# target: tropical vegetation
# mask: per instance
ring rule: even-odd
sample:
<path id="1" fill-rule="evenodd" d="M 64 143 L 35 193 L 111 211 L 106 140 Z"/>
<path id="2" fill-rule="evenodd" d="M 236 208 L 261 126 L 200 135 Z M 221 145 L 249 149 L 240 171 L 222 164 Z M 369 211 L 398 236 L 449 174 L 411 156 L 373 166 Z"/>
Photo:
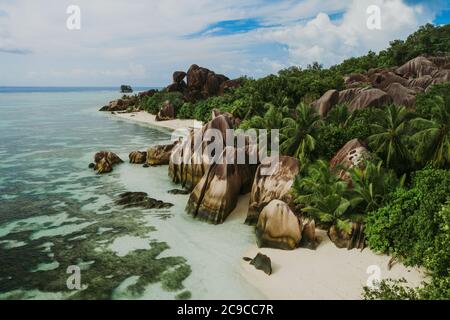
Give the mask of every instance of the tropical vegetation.
<path id="1" fill-rule="evenodd" d="M 378 53 L 370 52 L 364 56 L 346 60 L 340 64 L 327 69 L 316 63 L 304 68 L 292 67 L 260 79 L 241 78 L 241 86 L 222 95 L 193 103 L 183 101 L 179 94 L 161 92 L 141 102 L 140 108 L 155 114 L 163 101 L 169 100 L 174 104 L 177 117 L 209 121 L 213 109 L 228 112 L 241 120 L 241 129 L 280 129 L 281 153 L 301 160 L 301 171 L 295 181 L 292 190 L 298 213 L 313 217 L 318 224 L 328 228 L 333 226 L 345 232 L 351 232 L 351 222 L 364 223 L 367 243 L 373 250 L 390 254 L 407 265 L 425 267 L 432 277 L 420 289 L 406 288 L 402 282 L 383 281 L 377 289 L 365 289 L 366 299 L 450 299 L 450 83 L 434 85 L 431 89 L 417 95 L 415 109 L 409 109 L 404 106 L 392 105 L 350 112 L 345 104 L 336 106 L 324 118 L 320 118 L 309 104 L 331 89 L 344 90 L 344 75 L 367 71 L 373 68 L 388 68 L 400 65 L 422 54 L 435 55 L 450 54 L 450 24 L 438 27 L 430 24 L 422 27 L 404 41 L 393 41 L 389 48 Z M 370 155 L 357 166 L 347 170 L 339 167 L 330 168 L 329 161 L 351 139 L 357 139 L 366 144 Z"/>

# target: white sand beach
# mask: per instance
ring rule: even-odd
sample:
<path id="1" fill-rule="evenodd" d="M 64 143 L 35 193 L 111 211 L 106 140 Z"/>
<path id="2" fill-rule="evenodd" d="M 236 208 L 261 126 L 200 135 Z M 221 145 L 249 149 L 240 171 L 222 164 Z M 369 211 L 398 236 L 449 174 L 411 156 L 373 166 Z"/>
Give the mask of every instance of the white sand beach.
<path id="1" fill-rule="evenodd" d="M 312 300 L 316 299 L 325 300 L 355 300 L 362 299 L 363 288 L 373 272 L 368 273 L 368 267 L 373 266 L 379 267 L 381 279 L 398 279 L 405 278 L 410 286 L 418 287 L 426 277 L 423 270 L 408 268 L 397 262 L 390 271 L 388 268 L 389 256 L 376 254 L 367 248 L 363 251 L 355 250 L 338 249 L 330 240 L 324 230 L 317 230 L 317 234 L 321 238 L 321 242 L 316 250 L 301 248 L 291 251 L 263 248 L 258 248 L 256 243 L 242 253 L 242 257 L 255 257 L 258 252 L 268 255 L 272 262 L 272 275 L 269 276 L 243 260 L 241 260 L 241 275 L 268 299 L 279 300 Z M 244 208 L 248 197 L 241 197 L 239 208 Z M 245 210 L 239 212 L 245 221 Z"/>
<path id="2" fill-rule="evenodd" d="M 171 130 L 183 129 L 187 129 L 202 125 L 202 123 L 198 121 L 190 119 L 178 119 L 162 121 L 155 121 L 156 116 L 149 113 L 145 111 L 138 111 L 140 112 L 124 113 L 115 113 L 111 115 L 119 118 L 136 122 L 164 128 Z"/>
<path id="3" fill-rule="evenodd" d="M 384 255 L 378 255 L 367 248 L 363 251 L 355 250 L 338 249 L 330 240 L 324 230 L 316 230 L 321 242 L 316 250 L 301 248 L 291 251 L 263 248 L 258 248 L 255 241 L 250 247 L 242 248 L 241 257 L 254 257 L 259 252 L 271 257 L 273 273 L 270 277 L 243 260 L 237 261 L 241 279 L 255 289 L 265 298 L 279 300 L 284 299 L 293 300 L 332 299 L 343 300 L 362 299 L 363 288 L 374 271 L 367 268 L 371 267 L 379 267 L 381 279 L 396 279 L 405 278 L 410 286 L 419 286 L 426 277 L 423 270 L 415 268 L 408 268 L 397 262 L 390 271 L 387 265 L 391 257 Z M 173 130 L 191 128 L 200 124 L 194 120 L 183 120 L 179 119 L 164 121 L 156 121 L 155 116 L 143 111 L 131 113 L 117 113 L 112 116 L 127 120 Z M 247 214 L 249 202 L 249 195 L 240 196 L 238 204 L 225 223 L 244 223 Z"/>

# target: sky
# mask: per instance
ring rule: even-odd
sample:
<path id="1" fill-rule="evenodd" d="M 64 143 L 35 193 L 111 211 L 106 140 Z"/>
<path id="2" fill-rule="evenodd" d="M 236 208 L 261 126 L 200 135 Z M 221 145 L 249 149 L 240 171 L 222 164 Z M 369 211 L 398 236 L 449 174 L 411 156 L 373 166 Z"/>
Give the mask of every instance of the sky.
<path id="1" fill-rule="evenodd" d="M 403 39 L 426 23 L 443 24 L 450 23 L 450 0 L 201 0 L 0 0 L 0 86 L 116 86 L 123 84 L 138 86 L 164 86 L 171 83 L 173 71 L 187 70 L 191 64 L 195 63 L 233 78 L 245 75 L 258 78 L 294 65 L 304 67 L 316 61 L 326 66 L 334 65 L 349 57 L 362 55 L 371 50 L 377 52 L 387 47 L 392 40 Z M 80 8 L 80 30 L 67 29 L 67 21 L 71 15 L 66 9 L 74 4 Z M 368 7 L 374 5 L 380 9 L 380 29 L 367 28 L 367 21 L 370 16 L 367 12 Z"/>

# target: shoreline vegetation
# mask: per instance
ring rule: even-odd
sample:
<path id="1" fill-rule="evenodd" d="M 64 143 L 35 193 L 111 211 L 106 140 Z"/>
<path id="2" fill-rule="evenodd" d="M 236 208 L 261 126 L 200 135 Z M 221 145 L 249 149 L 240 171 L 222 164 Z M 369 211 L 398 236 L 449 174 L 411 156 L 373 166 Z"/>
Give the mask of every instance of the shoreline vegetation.
<path id="1" fill-rule="evenodd" d="M 334 298 L 339 299 L 450 299 L 450 33 L 450 25 L 441 26 L 425 25 L 404 41 L 393 41 L 389 48 L 377 54 L 370 52 L 365 56 L 349 59 L 326 70 L 318 62 L 303 69 L 292 67 L 258 80 L 243 78 L 233 80 L 193 64 L 187 72 L 177 71 L 173 74 L 173 83 L 161 91 L 151 90 L 110 102 L 100 110 L 108 111 L 120 118 L 163 127 L 167 129 L 192 128 L 195 119 L 203 123 L 203 130 L 216 129 L 225 135 L 226 129 L 280 129 L 281 154 L 279 164 L 272 176 L 263 176 L 260 172 L 269 158 L 259 160 L 258 165 L 216 164 L 177 163 L 174 159 L 183 157 L 183 151 L 192 147 L 188 140 L 178 141 L 171 145 L 151 147 L 147 152 L 133 152 L 130 156 L 131 163 L 168 165 L 169 177 L 190 193 L 186 211 L 195 218 L 215 224 L 225 223 L 236 207 L 242 208 L 243 195 L 249 195 L 246 223 L 255 226 L 255 245 L 242 255 L 251 259 L 260 251 L 272 259 L 273 274 L 269 276 L 242 261 L 242 275 L 269 298 L 280 299 Z M 374 272 L 381 273 L 377 287 L 367 287 L 367 281 Z M 223 152 L 235 152 L 232 147 Z"/>

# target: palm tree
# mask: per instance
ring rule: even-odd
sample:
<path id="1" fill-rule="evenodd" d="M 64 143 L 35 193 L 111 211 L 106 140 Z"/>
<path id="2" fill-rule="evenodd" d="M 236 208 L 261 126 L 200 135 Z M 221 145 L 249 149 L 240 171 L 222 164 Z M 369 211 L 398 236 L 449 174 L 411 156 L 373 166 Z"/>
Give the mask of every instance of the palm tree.
<path id="1" fill-rule="evenodd" d="M 346 231 L 348 234 L 351 230 L 351 224 L 347 216 L 348 209 L 355 204 L 346 197 L 348 186 L 347 182 L 342 181 L 339 176 L 337 169 L 330 170 L 327 161 L 320 160 L 309 166 L 304 174 L 297 177 L 293 186 L 293 194 L 296 199 L 295 204 L 304 206 L 301 210 L 309 214 L 314 218 L 323 223 L 336 226 L 338 230 Z"/>
<path id="2" fill-rule="evenodd" d="M 245 125 L 246 129 L 250 128 L 257 129 L 266 129 L 269 131 L 272 129 L 280 129 L 283 124 L 283 115 L 280 109 L 269 103 L 268 103 L 264 106 L 267 110 L 263 117 L 259 116 L 255 116 L 250 119 Z"/>
<path id="3" fill-rule="evenodd" d="M 385 160 L 387 168 L 393 168 L 398 169 L 401 171 L 409 167 L 411 157 L 406 145 L 406 141 L 409 136 L 409 121 L 412 117 L 412 113 L 408 112 L 405 107 L 400 107 L 393 105 L 389 105 L 384 112 L 380 113 L 375 124 L 370 125 L 375 134 L 374 134 L 369 137 L 369 144 L 372 149 Z"/>
<path id="4" fill-rule="evenodd" d="M 450 165 L 450 104 L 445 102 L 443 98 L 439 96 L 437 96 L 432 107 L 432 115 L 431 120 L 420 118 L 414 119 L 412 123 L 414 127 L 419 129 L 420 131 L 413 135 L 413 140 L 418 142 L 418 146 L 416 154 L 419 161 L 429 163 L 437 167 L 445 167 Z"/>
<path id="5" fill-rule="evenodd" d="M 336 125 L 341 128 L 346 128 L 355 113 L 350 113 L 350 111 L 348 111 L 348 107 L 346 105 L 340 104 L 331 109 L 327 116 L 327 119 L 326 119 L 328 123 L 332 123 Z"/>
<path id="6" fill-rule="evenodd" d="M 281 138 L 283 142 L 280 146 L 281 152 L 285 154 L 300 158 L 309 156 L 311 152 L 315 150 L 316 146 L 317 128 L 321 122 L 320 117 L 311 106 L 304 104 L 300 104 L 296 109 L 297 116 L 295 120 L 291 118 L 287 118 L 283 120 L 283 128 L 281 131 Z"/>
<path id="7" fill-rule="evenodd" d="M 369 212 L 378 209 L 382 204 L 385 198 L 390 192 L 395 190 L 398 186 L 403 186 L 405 178 L 405 175 L 399 180 L 393 171 L 389 170 L 385 170 L 382 166 L 382 160 L 377 164 L 367 161 L 362 167 L 356 166 L 348 170 L 351 178 L 352 186 L 350 192 L 352 195 L 352 201 L 355 205 L 359 204 L 364 206 L 364 212 Z"/>

